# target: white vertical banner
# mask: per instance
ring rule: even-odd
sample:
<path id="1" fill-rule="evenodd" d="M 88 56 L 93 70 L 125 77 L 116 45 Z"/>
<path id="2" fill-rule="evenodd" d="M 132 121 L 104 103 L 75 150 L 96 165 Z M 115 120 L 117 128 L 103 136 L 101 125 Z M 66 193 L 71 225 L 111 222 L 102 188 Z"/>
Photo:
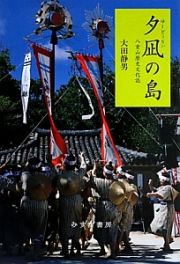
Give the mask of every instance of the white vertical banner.
<path id="1" fill-rule="evenodd" d="M 138 173 L 137 176 L 137 184 L 138 188 L 143 189 L 144 187 L 143 174 L 142 173 Z"/>
<path id="2" fill-rule="evenodd" d="M 31 59 L 31 52 L 25 54 L 25 55 L 23 68 L 21 82 L 21 96 L 23 111 L 23 123 L 26 124 L 27 124 L 27 112 L 29 96 L 30 84 L 30 77 Z"/>

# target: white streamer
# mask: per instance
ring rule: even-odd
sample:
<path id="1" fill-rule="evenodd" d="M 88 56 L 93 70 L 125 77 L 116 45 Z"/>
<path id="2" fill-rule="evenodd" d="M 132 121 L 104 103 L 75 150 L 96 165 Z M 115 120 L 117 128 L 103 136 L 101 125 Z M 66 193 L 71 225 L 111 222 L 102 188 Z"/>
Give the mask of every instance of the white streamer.
<path id="1" fill-rule="evenodd" d="M 77 75 L 76 78 L 76 79 L 80 87 L 84 93 L 87 98 L 89 105 L 92 111 L 92 113 L 91 114 L 83 115 L 82 116 L 82 120 L 86 120 L 91 119 L 94 114 L 94 109 L 91 99 L 89 95 L 85 89 L 82 85 Z"/>

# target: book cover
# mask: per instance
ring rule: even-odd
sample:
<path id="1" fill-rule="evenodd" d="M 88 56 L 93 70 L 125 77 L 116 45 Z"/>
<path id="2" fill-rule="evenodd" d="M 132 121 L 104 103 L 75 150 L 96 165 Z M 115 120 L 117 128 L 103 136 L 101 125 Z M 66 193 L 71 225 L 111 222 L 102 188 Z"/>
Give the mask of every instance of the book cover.
<path id="1" fill-rule="evenodd" d="M 69 163 L 79 162 L 79 153 L 84 152 L 86 165 L 92 169 L 95 160 L 102 161 L 103 167 L 107 163 L 114 165 L 104 169 L 116 178 L 121 169 L 126 170 L 126 175 L 135 181 L 141 198 L 145 198 L 149 178 L 157 179 L 156 172 L 164 166 L 171 172 L 172 183 L 179 189 L 180 177 L 179 165 L 180 159 L 180 57 L 179 30 L 180 2 L 173 0 L 105 0 L 77 1 L 63 0 L 42 2 L 37 0 L 27 1 L 20 0 L 14 1 L 0 1 L 0 127 L 1 131 L 0 146 L 1 183 L 0 188 L 5 192 L 0 195 L 0 204 L 6 213 L 0 219 L 0 240 L 7 254 L 12 253 L 11 249 L 16 250 L 12 260 L 19 264 L 20 257 L 16 256 L 19 236 L 23 234 L 19 206 L 26 202 L 29 194 L 20 189 L 20 194 L 14 207 L 14 197 L 8 196 L 17 182 L 21 184 L 21 175 L 23 166 L 33 155 L 33 166 L 48 175 L 54 165 L 63 168 L 62 164 L 69 153 L 72 154 Z M 71 212 L 77 207 L 72 202 L 70 206 L 62 207 L 61 213 L 67 213 L 63 227 L 59 212 L 52 217 L 56 230 L 44 239 L 39 228 L 34 237 L 28 234 L 28 238 L 35 251 L 44 240 L 50 246 L 61 245 L 52 249 L 57 252 L 57 262 L 63 256 L 58 256 L 62 245 L 55 235 L 58 228 L 68 236 L 69 234 L 64 226 L 70 222 L 71 232 L 78 228 L 84 228 L 84 223 L 80 218 L 71 220 Z M 81 259 L 84 263 L 92 258 L 100 247 L 97 241 L 93 241 L 88 252 L 89 240 L 93 234 L 88 225 L 89 237 L 85 237 L 83 252 L 85 256 L 80 256 L 79 244 L 74 246 L 77 254 L 75 261 Z M 146 206 L 142 217 L 142 199 L 134 216 L 144 232 L 148 229 L 152 211 Z M 30 209 L 35 211 L 34 217 L 30 212 L 31 224 L 48 216 L 47 198 L 43 200 L 41 207 L 38 198 L 34 204 L 39 208 L 38 214 L 35 206 Z M 75 182 L 63 178 L 64 189 L 60 197 L 80 193 L 79 181 Z M 107 213 L 110 218 L 92 222 L 97 228 L 112 228 L 111 214 Z M 177 202 L 173 236 L 179 235 L 179 202 Z M 99 197 L 96 192 L 93 198 L 88 200 L 94 205 L 94 199 L 105 204 L 110 197 Z M 141 261 L 147 254 L 142 243 L 137 251 L 143 252 Z M 105 257 L 117 257 L 106 250 L 101 250 Z M 68 241 L 62 254 L 67 258 L 68 245 Z M 20 95 L 24 100 L 24 113 L 22 113 Z M 40 195 L 41 186 L 39 182 L 35 193 Z M 118 196 L 117 203 L 124 198 L 121 187 L 121 197 Z M 40 252 L 33 251 L 32 256 L 36 257 Z M 73 188 L 67 190 L 67 181 Z M 146 244 L 155 247 L 149 241 L 149 235 Z M 43 261 L 49 264 L 51 256 Z M 24 59 L 24 53 L 29 54 L 28 59 Z M 137 189 L 134 198 L 137 203 Z M 59 199 L 59 191 L 54 199 Z M 20 80 L 23 68 L 23 81 Z M 47 226 L 43 225 L 44 234 Z M 28 263 L 24 258 L 21 263 Z M 30 78 L 30 61 L 32 61 Z M 48 185 L 48 195 L 51 190 Z M 21 123 L 24 115 L 24 124 Z M 167 257 L 173 258 L 172 254 Z M 79 205 L 82 206 L 81 199 Z M 116 256 L 121 260 L 121 256 Z"/>

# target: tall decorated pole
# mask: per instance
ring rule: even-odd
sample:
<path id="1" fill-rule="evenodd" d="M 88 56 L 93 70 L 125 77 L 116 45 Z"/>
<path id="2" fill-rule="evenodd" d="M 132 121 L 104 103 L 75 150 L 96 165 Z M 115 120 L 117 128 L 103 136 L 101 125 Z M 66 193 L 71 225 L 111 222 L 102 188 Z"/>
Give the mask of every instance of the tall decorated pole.
<path id="1" fill-rule="evenodd" d="M 55 83 L 55 47 L 58 43 L 58 39 L 64 39 L 69 38 L 73 36 L 72 27 L 72 20 L 70 15 L 66 8 L 61 5 L 58 0 L 51 0 L 53 1 L 48 1 L 42 2 L 40 10 L 37 12 L 36 17 L 36 23 L 40 26 L 35 31 L 36 34 L 39 34 L 46 30 L 50 30 L 51 32 L 51 37 L 50 42 L 52 45 L 52 70 L 51 75 L 52 73 L 51 80 L 52 80 L 51 84 L 51 88 L 52 110 L 52 114 L 54 110 L 54 105 Z"/>
<path id="2" fill-rule="evenodd" d="M 102 121 L 101 136 L 100 134 L 101 140 L 101 157 L 104 162 L 112 162 L 115 168 L 123 166 L 123 162 L 116 146 L 113 139 L 105 114 L 104 101 L 104 85 L 103 87 L 104 82 L 103 63 L 103 59 L 104 39 L 109 37 L 110 28 L 109 25 L 111 21 L 111 17 L 107 16 L 104 16 L 103 11 L 98 5 L 95 10 L 91 11 L 86 11 L 86 21 L 83 26 L 89 33 L 89 39 L 93 39 L 98 40 L 98 44 L 100 55 L 97 57 L 79 54 L 76 55 L 76 58 L 80 63 L 87 77 L 96 97 Z"/>
<path id="3" fill-rule="evenodd" d="M 50 147 L 51 161 L 54 166 L 58 164 L 63 164 L 63 161 L 67 152 L 67 147 L 63 138 L 60 134 L 54 122 L 53 116 L 54 114 L 54 106 L 55 84 L 55 48 L 58 43 L 58 39 L 64 39 L 69 38 L 73 36 L 72 27 L 72 22 L 71 17 L 68 11 L 60 4 L 58 0 L 42 2 L 40 10 L 36 13 L 36 23 L 40 26 L 35 30 L 35 34 L 40 34 L 44 31 L 49 30 L 51 31 L 51 37 L 50 42 L 53 48 L 50 50 L 44 47 L 34 44 L 32 45 L 34 52 L 41 81 L 42 83 L 45 101 L 46 108 L 47 108 L 50 125 Z"/>
<path id="4" fill-rule="evenodd" d="M 92 11 L 86 11 L 86 21 L 83 25 L 83 26 L 89 33 L 89 38 L 91 38 L 91 37 L 97 40 L 98 40 L 98 44 L 100 55 L 100 66 L 99 64 L 100 70 L 100 74 L 102 83 L 103 85 L 103 50 L 105 46 L 104 45 L 104 40 L 105 38 L 109 38 L 110 27 L 109 26 L 111 18 L 112 17 L 106 16 L 104 16 L 103 11 L 100 7 L 99 5 Z"/>

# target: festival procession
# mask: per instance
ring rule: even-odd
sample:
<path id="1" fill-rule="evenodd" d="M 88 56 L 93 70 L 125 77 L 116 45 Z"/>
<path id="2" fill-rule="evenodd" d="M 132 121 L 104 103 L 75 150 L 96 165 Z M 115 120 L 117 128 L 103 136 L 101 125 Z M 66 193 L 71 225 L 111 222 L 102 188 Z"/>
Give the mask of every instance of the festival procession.
<path id="1" fill-rule="evenodd" d="M 104 13 L 98 2 L 93 11 L 85 11 L 85 22 L 82 26 L 88 33 L 96 47 L 96 55 L 77 51 L 69 44 L 67 54 L 72 73 L 68 85 L 63 85 L 57 90 L 56 58 L 58 45 L 75 38 L 73 19 L 69 10 L 60 0 L 49 0 L 41 3 L 40 8 L 34 16 L 36 28 L 32 33 L 24 37 L 24 42 L 28 49 L 24 56 L 24 62 L 21 68 L 21 81 L 16 83 L 11 74 L 13 69 L 7 49 L 0 48 L 0 123 L 2 134 L 0 153 L 0 257 L 8 256 L 20 258 L 24 256 L 33 261 L 39 261 L 46 257 L 56 257 L 65 261 L 83 259 L 95 240 L 98 251 L 91 249 L 92 256 L 100 260 L 121 260 L 121 256 L 132 256 L 137 245 L 132 242 L 132 233 L 140 230 L 140 239 L 149 234 L 155 237 L 161 238 L 158 250 L 164 254 L 173 253 L 173 244 L 180 235 L 180 106 L 179 81 L 180 62 L 177 57 L 171 61 L 172 89 L 172 108 L 160 108 L 156 103 L 141 107 L 124 105 L 117 107 L 120 102 L 115 103 L 116 75 L 105 63 L 107 41 L 111 41 L 112 27 L 112 18 Z M 143 54 L 140 36 L 136 39 L 136 79 L 133 77 L 137 85 L 143 82 L 141 75 L 142 66 L 146 57 L 146 73 L 157 75 L 167 51 L 166 44 L 160 46 L 148 38 Z M 162 43 L 166 38 L 167 30 L 162 34 L 162 27 L 167 26 L 167 13 L 155 13 L 151 12 L 146 25 L 147 31 L 144 35 L 152 34 L 156 27 L 161 27 L 160 36 Z M 119 48 L 122 73 L 130 67 L 130 40 L 124 36 Z M 152 100 L 158 104 L 164 92 L 157 89 L 155 80 L 158 76 L 154 76 L 144 94 L 145 101 Z M 11 95 L 6 93 L 4 87 L 9 85 L 16 87 L 19 93 Z M 34 62 L 38 76 L 37 82 L 31 77 L 32 60 Z M 40 41 L 44 35 L 50 46 L 44 45 Z M 124 9 L 120 14 L 123 22 Z M 137 95 L 132 92 L 135 102 Z M 13 115 L 17 108 L 19 112 Z M 114 71 L 119 70 L 118 65 Z M 116 16 L 118 21 L 118 10 Z"/>

